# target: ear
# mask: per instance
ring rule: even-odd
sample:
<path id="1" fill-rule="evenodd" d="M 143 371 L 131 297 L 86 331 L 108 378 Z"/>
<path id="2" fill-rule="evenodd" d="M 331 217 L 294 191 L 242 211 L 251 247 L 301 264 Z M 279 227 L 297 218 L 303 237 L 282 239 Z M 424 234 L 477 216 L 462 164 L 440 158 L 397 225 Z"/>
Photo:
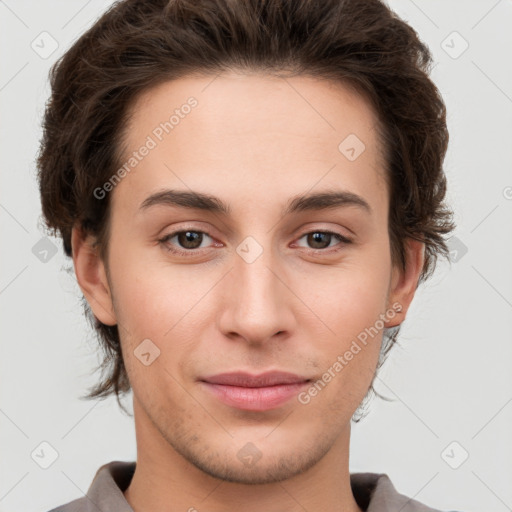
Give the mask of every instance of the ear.
<path id="1" fill-rule="evenodd" d="M 389 328 L 394 327 L 400 324 L 405 320 L 407 312 L 415 294 L 419 278 L 424 262 L 424 255 L 425 243 L 407 237 L 405 245 L 406 266 L 405 270 L 395 267 L 393 268 L 392 275 L 388 297 L 388 309 L 393 304 L 397 303 L 401 306 L 399 312 L 390 320 L 385 322 L 385 327 Z"/>
<path id="2" fill-rule="evenodd" d="M 110 287 L 108 282 L 104 263 L 98 254 L 98 250 L 93 244 L 95 239 L 90 235 L 86 236 L 83 230 L 76 225 L 72 230 L 71 239 L 73 263 L 78 283 L 95 317 L 104 324 L 114 326 L 117 322 L 115 315 Z"/>

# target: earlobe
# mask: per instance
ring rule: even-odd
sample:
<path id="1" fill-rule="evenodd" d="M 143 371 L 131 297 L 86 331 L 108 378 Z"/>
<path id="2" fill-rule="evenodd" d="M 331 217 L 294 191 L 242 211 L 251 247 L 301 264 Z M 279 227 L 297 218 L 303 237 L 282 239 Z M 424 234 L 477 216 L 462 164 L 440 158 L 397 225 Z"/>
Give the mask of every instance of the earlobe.
<path id="1" fill-rule="evenodd" d="M 71 239 L 73 263 L 78 283 L 95 317 L 104 324 L 114 326 L 117 322 L 113 306 L 112 297 L 107 277 L 104 263 L 99 256 L 97 248 L 93 246 L 94 238 L 90 235 L 86 235 L 80 227 L 76 226 L 72 230 Z"/>
<path id="2" fill-rule="evenodd" d="M 386 328 L 394 327 L 400 324 L 405 320 L 408 309 L 414 297 L 421 272 L 423 268 L 425 246 L 424 242 L 409 238 L 405 241 L 406 261 L 406 267 L 405 271 L 397 268 L 393 269 L 390 291 L 388 297 L 388 309 L 393 305 L 400 305 L 392 308 L 398 313 L 392 319 L 384 323 Z"/>

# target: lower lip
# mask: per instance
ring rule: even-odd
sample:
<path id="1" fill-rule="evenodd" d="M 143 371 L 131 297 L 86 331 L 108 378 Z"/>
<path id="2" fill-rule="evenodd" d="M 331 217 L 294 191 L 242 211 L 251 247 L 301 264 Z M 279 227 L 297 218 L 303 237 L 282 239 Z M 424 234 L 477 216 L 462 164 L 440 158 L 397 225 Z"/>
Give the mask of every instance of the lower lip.
<path id="1" fill-rule="evenodd" d="M 274 409 L 282 405 L 299 394 L 302 389 L 310 384 L 306 381 L 298 383 L 277 385 L 265 387 L 253 388 L 215 384 L 203 381 L 203 385 L 218 398 L 227 405 L 240 409 L 254 411 L 262 411 Z"/>

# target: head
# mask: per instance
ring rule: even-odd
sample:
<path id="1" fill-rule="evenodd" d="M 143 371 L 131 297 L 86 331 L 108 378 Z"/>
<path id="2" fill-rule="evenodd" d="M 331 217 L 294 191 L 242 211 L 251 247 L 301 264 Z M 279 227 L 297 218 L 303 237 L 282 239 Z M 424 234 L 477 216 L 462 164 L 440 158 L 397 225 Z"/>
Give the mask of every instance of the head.
<path id="1" fill-rule="evenodd" d="M 449 255 L 444 237 L 454 229 L 451 212 L 445 205 L 446 180 L 442 167 L 448 141 L 444 103 L 428 75 L 431 55 L 416 33 L 378 0 L 330 0 L 323 2 L 280 0 L 235 2 L 165 1 L 115 3 L 71 48 L 51 70 L 52 95 L 45 112 L 43 141 L 38 162 L 43 214 L 48 227 L 62 237 L 65 252 L 73 261 L 85 308 L 104 350 L 103 377 L 87 397 L 120 396 L 133 388 L 134 399 L 172 446 L 209 472 L 224 467 L 224 476 L 235 478 L 221 460 L 223 455 L 250 441 L 275 454 L 274 465 L 292 472 L 324 454 L 372 389 L 375 375 L 396 340 L 418 285 L 432 275 L 438 255 Z M 288 370 L 311 381 L 298 398 L 284 406 L 294 418 L 294 433 L 284 425 L 268 439 L 263 436 L 285 409 L 272 409 L 257 429 L 250 419 L 255 412 L 233 409 L 208 394 L 201 381 L 208 376 L 238 370 L 259 373 L 269 370 Z M 286 458 L 314 432 L 319 435 L 308 462 Z M 237 443 L 215 430 L 205 432 L 200 425 L 215 424 L 207 411 L 213 410 L 216 422 L 235 432 Z"/>

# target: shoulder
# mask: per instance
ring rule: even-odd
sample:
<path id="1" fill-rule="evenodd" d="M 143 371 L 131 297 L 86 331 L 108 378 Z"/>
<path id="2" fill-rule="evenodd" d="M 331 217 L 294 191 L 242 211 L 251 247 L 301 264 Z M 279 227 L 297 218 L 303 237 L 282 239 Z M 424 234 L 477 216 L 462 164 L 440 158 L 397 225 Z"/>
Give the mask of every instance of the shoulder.
<path id="1" fill-rule="evenodd" d="M 359 506 L 366 512 L 394 512 L 399 509 L 402 512 L 442 512 L 441 510 L 429 507 L 425 504 L 399 493 L 394 486 L 387 474 L 381 473 L 354 473 L 350 474 L 352 490 L 355 498 Z"/>
<path id="2" fill-rule="evenodd" d="M 54 508 L 47 512 L 98 512 L 98 510 L 114 510 L 117 512 L 134 512 L 125 499 L 123 492 L 128 486 L 134 473 L 136 462 L 112 461 L 101 466 L 97 471 L 88 490 L 87 495 Z"/>
<path id="3" fill-rule="evenodd" d="M 87 497 L 76 499 L 72 501 L 52 509 L 47 512 L 89 512 L 90 508 L 87 508 Z"/>

